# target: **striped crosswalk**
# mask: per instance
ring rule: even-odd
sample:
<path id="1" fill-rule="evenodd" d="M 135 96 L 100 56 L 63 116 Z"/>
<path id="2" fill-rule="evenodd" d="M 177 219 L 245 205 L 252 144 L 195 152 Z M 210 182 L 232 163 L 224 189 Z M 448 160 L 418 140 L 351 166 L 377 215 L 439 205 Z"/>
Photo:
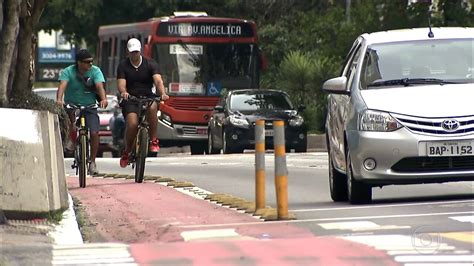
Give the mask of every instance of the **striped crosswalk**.
<path id="1" fill-rule="evenodd" d="M 130 266 L 137 265 L 134 260 L 129 251 L 128 245 L 116 243 L 89 243 L 91 244 L 69 245 L 57 245 L 53 247 L 53 256 L 52 265 L 125 265 Z"/>
<path id="2" fill-rule="evenodd" d="M 472 266 L 474 262 L 474 255 L 471 250 L 463 250 L 455 247 L 447 243 L 443 235 L 439 233 L 425 233 L 411 236 L 403 235 L 365 235 L 345 236 L 341 238 L 374 247 L 376 249 L 385 251 L 388 255 L 393 256 L 394 260 L 405 266 L 426 266 L 430 265 L 434 266 L 438 265 L 449 266 Z"/>

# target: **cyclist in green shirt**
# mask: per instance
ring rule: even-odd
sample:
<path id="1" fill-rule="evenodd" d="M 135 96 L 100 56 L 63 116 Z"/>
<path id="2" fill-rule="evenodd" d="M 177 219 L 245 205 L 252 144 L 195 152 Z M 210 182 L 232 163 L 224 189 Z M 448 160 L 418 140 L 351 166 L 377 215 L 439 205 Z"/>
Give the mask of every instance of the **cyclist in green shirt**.
<path id="1" fill-rule="evenodd" d="M 81 49 L 76 53 L 75 64 L 69 66 L 62 70 L 59 76 L 59 84 L 57 94 L 57 104 L 61 106 L 69 103 L 77 105 L 90 105 L 96 103 L 99 99 L 99 107 L 106 108 L 108 104 L 104 85 L 105 81 L 104 76 L 99 67 L 93 65 L 93 57 L 87 49 Z M 91 145 L 91 161 L 89 169 L 89 174 L 98 174 L 95 161 L 99 145 L 99 130 L 100 124 L 97 109 L 86 112 L 86 126 L 90 129 Z M 75 132 L 74 123 L 74 114 L 69 114 L 70 120 L 70 132 Z"/>

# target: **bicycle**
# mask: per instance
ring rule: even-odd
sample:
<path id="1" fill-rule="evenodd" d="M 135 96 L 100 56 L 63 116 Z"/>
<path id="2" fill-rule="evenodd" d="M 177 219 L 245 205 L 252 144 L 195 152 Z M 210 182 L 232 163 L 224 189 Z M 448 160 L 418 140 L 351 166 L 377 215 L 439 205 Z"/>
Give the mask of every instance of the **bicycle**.
<path id="1" fill-rule="evenodd" d="M 97 109 L 99 105 L 93 104 L 86 106 L 81 105 L 67 104 L 65 108 L 72 111 L 75 117 L 75 123 L 78 133 L 76 138 L 74 154 L 74 159 L 73 164 L 71 167 L 76 169 L 76 175 L 79 174 L 79 184 L 81 188 L 86 188 L 86 177 L 90 162 L 90 134 L 89 130 L 86 126 L 85 112 L 88 110 Z"/>
<path id="2" fill-rule="evenodd" d="M 129 164 L 132 164 L 132 169 L 135 169 L 135 183 L 143 183 L 145 164 L 148 151 L 149 137 L 149 124 L 146 118 L 146 114 L 148 109 L 155 101 L 159 103 L 161 98 L 157 95 L 149 96 L 143 96 L 137 97 L 130 95 L 126 101 L 135 101 L 141 106 L 139 114 L 138 121 L 139 121 L 137 134 L 135 138 L 135 146 L 131 152 Z"/>

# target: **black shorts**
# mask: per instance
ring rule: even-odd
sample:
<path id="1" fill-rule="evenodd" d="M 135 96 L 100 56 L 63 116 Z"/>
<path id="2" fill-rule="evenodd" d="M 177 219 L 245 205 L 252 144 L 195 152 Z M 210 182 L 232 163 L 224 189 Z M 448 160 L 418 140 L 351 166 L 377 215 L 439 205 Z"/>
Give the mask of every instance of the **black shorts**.
<path id="1" fill-rule="evenodd" d="M 138 102 L 134 101 L 127 101 L 122 99 L 120 103 L 120 107 L 122 108 L 122 113 L 124 117 L 125 120 L 127 116 L 127 114 L 132 113 L 136 113 L 138 116 L 141 108 L 141 107 Z M 154 96 L 153 94 L 151 95 L 147 95 L 150 96 Z"/>
<path id="2" fill-rule="evenodd" d="M 85 110 L 86 127 L 89 128 L 90 132 L 99 132 L 100 128 L 100 122 L 98 113 L 97 109 L 87 109 L 89 110 Z M 74 115 L 72 110 L 67 110 L 68 114 L 74 116 Z"/>

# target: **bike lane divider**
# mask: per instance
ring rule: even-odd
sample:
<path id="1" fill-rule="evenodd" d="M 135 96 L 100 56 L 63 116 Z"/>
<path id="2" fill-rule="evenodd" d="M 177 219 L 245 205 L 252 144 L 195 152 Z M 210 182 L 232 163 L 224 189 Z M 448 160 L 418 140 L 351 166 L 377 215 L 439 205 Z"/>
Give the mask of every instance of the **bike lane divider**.
<path id="1" fill-rule="evenodd" d="M 153 179 L 146 178 L 144 183 L 138 184 L 124 176 L 113 178 L 88 178 L 88 187 L 79 189 L 77 177 L 69 177 L 67 181 L 72 196 L 82 205 L 89 223 L 95 225 L 95 232 L 108 242 L 129 244 L 129 250 L 136 263 L 142 265 L 165 263 L 177 264 L 189 260 L 196 265 L 215 265 L 235 261 L 255 261 L 257 265 L 265 265 L 270 263 L 289 264 L 312 263 L 316 261 L 324 261 L 319 265 L 365 265 L 369 262 L 375 262 L 381 265 L 397 265 L 390 256 L 369 246 L 335 237 L 316 237 L 309 231 L 284 221 L 268 223 L 246 213 L 202 199 L 208 196 L 207 191 L 181 183 L 175 183 L 176 187 L 172 187 L 159 183 L 155 183 Z M 185 189 L 176 184 L 182 184 Z M 188 194 L 199 195 L 194 197 Z"/>

